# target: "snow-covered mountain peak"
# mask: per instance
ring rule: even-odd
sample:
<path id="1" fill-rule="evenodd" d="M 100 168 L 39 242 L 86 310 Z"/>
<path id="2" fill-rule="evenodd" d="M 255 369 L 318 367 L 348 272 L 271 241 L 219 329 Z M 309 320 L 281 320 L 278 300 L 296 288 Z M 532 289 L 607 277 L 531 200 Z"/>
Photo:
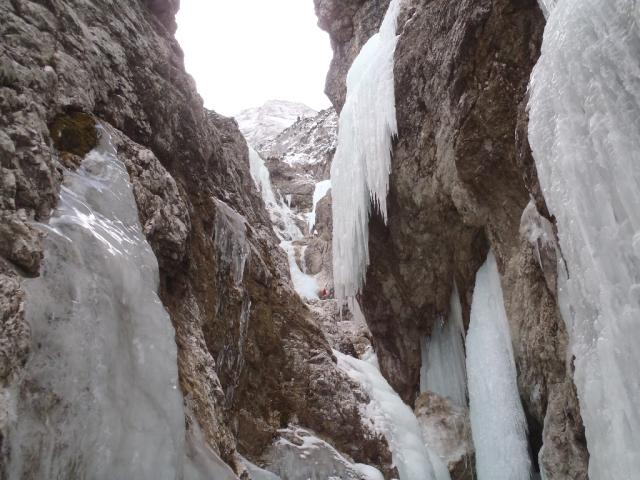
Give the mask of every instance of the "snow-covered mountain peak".
<path id="1" fill-rule="evenodd" d="M 311 117 L 315 116 L 318 112 L 307 106 L 301 103 L 281 100 L 269 100 L 259 107 L 247 109 L 239 113 L 235 118 L 242 132 L 250 145 L 257 149 L 265 142 L 274 138 L 281 132 L 292 125 L 300 118 Z"/>

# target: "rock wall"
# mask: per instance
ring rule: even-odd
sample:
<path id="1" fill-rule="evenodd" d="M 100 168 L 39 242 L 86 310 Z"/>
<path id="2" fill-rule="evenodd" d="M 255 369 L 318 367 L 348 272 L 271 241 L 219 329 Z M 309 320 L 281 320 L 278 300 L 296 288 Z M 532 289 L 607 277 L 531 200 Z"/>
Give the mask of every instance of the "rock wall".
<path id="1" fill-rule="evenodd" d="M 538 57 L 545 20 L 535 0 L 405 0 L 398 24 L 399 42 L 396 50 L 395 89 L 399 135 L 394 147 L 388 202 L 389 218 L 386 226 L 378 216 L 371 219 L 369 247 L 371 260 L 361 301 L 384 375 L 410 405 L 419 391 L 420 337 L 429 334 L 435 320 L 447 314 L 454 280 L 458 284 L 467 325 L 475 276 L 490 247 L 495 252 L 501 274 L 518 370 L 518 384 L 528 420 L 530 443 L 535 458 L 544 442 L 541 459 L 549 479 L 586 478 L 587 450 L 567 352 L 567 334 L 556 304 L 555 270 L 542 267 L 556 264 L 543 251 L 539 262 L 534 246 L 520 235 L 521 215 L 532 197 L 540 213 L 549 216 L 540 191 L 526 135 L 526 91 L 531 71 Z M 344 102 L 345 75 L 353 58 L 384 13 L 379 1 L 315 1 L 320 23 L 331 35 L 334 53 L 326 90 L 338 111 Z"/>
<path id="2" fill-rule="evenodd" d="M 247 146 L 234 121 L 205 110 L 191 77 L 184 71 L 182 51 L 173 36 L 178 0 L 116 2 L 112 0 L 13 0 L 0 3 L 0 161 L 2 169 L 0 204 L 0 433 L 6 428 L 7 390 L 28 358 L 29 332 L 23 313 L 25 298 L 20 286 L 22 277 L 37 275 L 41 258 L 40 235 L 32 222 L 45 221 L 56 202 L 64 169 L 75 166 L 96 141 L 91 136 L 96 121 L 107 126 L 130 173 L 142 224 L 160 265 L 160 296 L 174 323 L 179 351 L 180 382 L 185 399 L 211 446 L 239 472 L 236 451 L 254 458 L 270 443 L 277 430 L 292 421 L 310 428 L 357 461 L 381 466 L 389 472 L 389 453 L 384 443 L 361 422 L 358 405 L 367 398 L 337 369 L 329 345 L 311 315 L 293 291 L 284 254 L 279 250 L 268 216 L 250 177 Z"/>

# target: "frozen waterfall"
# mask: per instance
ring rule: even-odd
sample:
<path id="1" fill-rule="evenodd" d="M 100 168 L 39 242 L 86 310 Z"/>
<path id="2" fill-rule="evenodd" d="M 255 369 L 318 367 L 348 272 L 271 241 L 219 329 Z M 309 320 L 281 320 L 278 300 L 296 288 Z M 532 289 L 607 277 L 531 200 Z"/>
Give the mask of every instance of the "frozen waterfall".
<path id="1" fill-rule="evenodd" d="M 589 475 L 592 480 L 637 478 L 640 467 L 640 379 L 640 351 L 638 347 L 640 332 L 640 7 L 636 0 L 559 0 L 548 20 L 540 58 L 531 79 L 529 136 L 542 189 L 550 211 L 557 219 L 559 242 L 566 264 L 559 267 L 559 296 L 564 319 L 569 331 L 572 351 L 575 356 L 574 380 L 577 387 L 590 457 Z"/>
<path id="2" fill-rule="evenodd" d="M 281 200 L 277 200 L 271 183 L 269 171 L 261 157 L 253 148 L 249 146 L 250 172 L 258 190 L 262 197 L 273 224 L 274 230 L 280 241 L 280 246 L 287 255 L 291 277 L 294 288 L 300 297 L 308 299 L 318 299 L 318 286 L 314 277 L 303 272 L 296 262 L 294 241 L 302 239 L 304 235 L 294 220 L 295 215 L 289 206 Z"/>
<path id="3" fill-rule="evenodd" d="M 397 133 L 394 85 L 394 54 L 397 41 L 396 22 L 402 0 L 392 0 L 386 13 L 379 31 L 368 40 L 351 66 L 347 78 L 347 96 L 339 121 L 338 145 L 331 169 L 333 213 L 333 256 L 335 292 L 338 299 L 354 297 L 362 287 L 369 259 L 368 246 L 368 225 L 372 201 L 379 210 L 386 222 L 387 206 L 386 202 L 391 161 L 392 139 Z"/>
<path id="4" fill-rule="evenodd" d="M 186 438 L 183 398 L 178 385 L 177 350 L 173 326 L 156 293 L 158 282 L 157 261 L 142 231 L 128 174 L 106 132 L 102 131 L 100 146 L 89 153 L 78 171 L 66 173 L 59 204 L 48 225 L 42 226 L 47 235 L 44 243 L 45 257 L 40 277 L 26 282 L 26 314 L 32 330 L 32 352 L 14 397 L 9 434 L 10 454 L 7 478 L 14 480 L 26 478 L 111 480 L 116 479 L 163 480 L 219 478 L 232 480 L 233 474 L 198 437 Z"/>
<path id="5" fill-rule="evenodd" d="M 530 480 L 531 464 L 528 448 L 526 422 L 518 391 L 516 369 L 498 269 L 494 255 L 491 251 L 486 261 L 477 273 L 471 308 L 471 319 L 466 341 L 467 351 L 467 369 L 472 436 L 476 452 L 476 469 L 479 480 Z"/>
<path id="6" fill-rule="evenodd" d="M 447 397 L 459 406 L 467 407 L 467 385 L 465 363 L 464 330 L 461 305 L 457 288 L 454 283 L 450 304 L 450 312 L 446 320 L 442 319 L 438 320 L 430 337 L 425 338 L 422 343 L 422 363 L 420 381 L 420 392 L 430 391 L 444 397 Z"/>

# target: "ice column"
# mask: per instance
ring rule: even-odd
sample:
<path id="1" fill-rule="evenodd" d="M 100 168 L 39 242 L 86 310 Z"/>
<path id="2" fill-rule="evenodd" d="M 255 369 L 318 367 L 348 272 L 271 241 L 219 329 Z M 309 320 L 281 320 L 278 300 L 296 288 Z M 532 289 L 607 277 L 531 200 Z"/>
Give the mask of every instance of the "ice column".
<path id="1" fill-rule="evenodd" d="M 66 172 L 59 205 L 45 229 L 45 257 L 40 277 L 26 282 L 26 314 L 32 330 L 33 346 L 17 396 L 8 441 L 10 445 L 8 479 L 37 478 L 45 479 L 84 478 L 95 480 L 131 479 L 150 480 L 202 479 L 217 475 L 224 480 L 234 476 L 202 441 L 194 438 L 190 448 L 185 439 L 185 413 L 178 383 L 177 350 L 173 326 L 156 293 L 158 282 L 157 261 L 142 231 L 128 175 L 106 133 L 102 132 L 100 146 L 89 153 L 77 172 Z"/>
<path id="2" fill-rule="evenodd" d="M 490 253 L 485 263 L 477 273 L 471 309 L 471 319 L 466 341 L 467 351 L 467 369 L 472 435 L 476 452 L 476 469 L 479 480 L 530 480 L 531 464 L 528 449 L 526 422 L 517 387 L 517 375 L 499 275 L 494 254 Z"/>
<path id="3" fill-rule="evenodd" d="M 372 201 L 386 221 L 387 207 L 388 178 L 390 170 L 392 139 L 397 133 L 394 86 L 394 54 L 397 41 L 396 22 L 400 8 L 401 0 L 392 0 L 378 33 L 371 37 L 361 50 L 350 69 L 347 78 L 347 96 L 339 121 L 338 145 L 331 170 L 333 213 L 333 258 L 335 291 L 338 299 L 353 297 L 361 289 L 369 260 L 368 247 L 368 225 Z"/>
<path id="4" fill-rule="evenodd" d="M 450 399 L 459 406 L 467 407 L 467 395 L 463 322 L 461 306 L 457 288 L 454 284 L 450 305 L 450 312 L 446 321 L 440 319 L 436 324 L 430 337 L 425 339 L 422 346 L 422 353 L 423 359 L 421 371 L 420 388 L 422 392 L 429 391 Z"/>
<path id="5" fill-rule="evenodd" d="M 640 11 L 637 0 L 560 0 L 548 19 L 540 58 L 531 79 L 529 136 L 542 189 L 550 211 L 557 219 L 559 241 L 567 269 L 559 268 L 559 296 L 564 319 L 568 327 L 575 364 L 574 380 L 577 387 L 590 457 L 589 476 L 593 480 L 636 477 L 640 471 L 640 348 L 640 192 Z"/>

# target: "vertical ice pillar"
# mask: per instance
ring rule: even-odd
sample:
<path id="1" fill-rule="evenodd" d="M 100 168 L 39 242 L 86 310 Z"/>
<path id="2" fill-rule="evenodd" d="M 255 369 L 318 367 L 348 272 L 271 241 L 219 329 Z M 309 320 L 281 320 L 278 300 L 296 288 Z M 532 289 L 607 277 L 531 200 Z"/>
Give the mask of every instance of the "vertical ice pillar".
<path id="1" fill-rule="evenodd" d="M 589 472 L 590 479 L 636 478 L 640 469 L 640 348 L 640 192 L 640 9 L 636 0 L 559 0 L 548 20 L 540 58 L 531 79 L 529 136 L 542 189 L 550 211 L 556 217 L 560 247 L 566 263 L 559 267 L 559 297 L 575 360 L 574 380 L 577 387 L 590 457 Z"/>
<path id="2" fill-rule="evenodd" d="M 466 341 L 467 351 L 467 369 L 472 435 L 476 452 L 476 469 L 479 480 L 530 480 L 531 464 L 528 449 L 526 422 L 517 387 L 517 375 L 508 323 L 496 260 L 492 252 L 477 274 L 471 309 L 471 319 Z"/>
<path id="3" fill-rule="evenodd" d="M 402 0 L 392 0 L 378 32 L 368 40 L 351 66 L 347 78 L 347 96 L 339 121 L 338 145 L 331 169 L 333 212 L 333 257 L 335 290 L 337 299 L 353 298 L 361 288 L 369 261 L 368 246 L 368 224 L 372 201 L 386 221 L 387 211 L 386 202 L 391 159 L 392 139 L 397 133 L 394 84 L 394 54 L 397 41 L 396 24 Z"/>
<path id="4" fill-rule="evenodd" d="M 422 392 L 429 391 L 450 399 L 459 406 L 466 407 L 467 403 L 467 384 L 465 362 L 464 331 L 461 306 L 457 288 L 454 284 L 450 305 L 450 313 L 446 320 L 439 320 L 435 326 L 430 337 L 423 340 L 422 353 L 423 360 L 421 369 L 420 388 Z"/>

